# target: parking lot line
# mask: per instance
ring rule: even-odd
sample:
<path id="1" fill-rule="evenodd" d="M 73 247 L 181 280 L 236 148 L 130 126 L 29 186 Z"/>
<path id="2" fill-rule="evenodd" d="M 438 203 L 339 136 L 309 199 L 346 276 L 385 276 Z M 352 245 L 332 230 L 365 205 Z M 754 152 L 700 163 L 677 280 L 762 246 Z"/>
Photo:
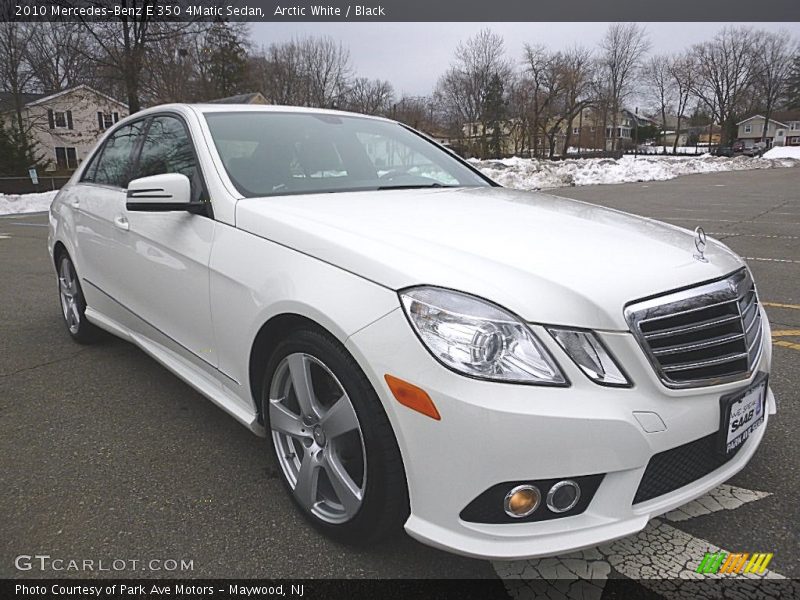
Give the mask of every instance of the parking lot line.
<path id="1" fill-rule="evenodd" d="M 744 259 L 746 260 L 768 262 L 773 262 L 795 264 L 800 264 L 800 261 L 796 260 L 787 259 L 771 258 L 755 257 L 751 257 L 745 256 Z"/>
<path id="2" fill-rule="evenodd" d="M 780 303 L 766 302 L 762 302 L 762 305 L 766 307 L 781 308 L 800 310 L 800 305 Z"/>

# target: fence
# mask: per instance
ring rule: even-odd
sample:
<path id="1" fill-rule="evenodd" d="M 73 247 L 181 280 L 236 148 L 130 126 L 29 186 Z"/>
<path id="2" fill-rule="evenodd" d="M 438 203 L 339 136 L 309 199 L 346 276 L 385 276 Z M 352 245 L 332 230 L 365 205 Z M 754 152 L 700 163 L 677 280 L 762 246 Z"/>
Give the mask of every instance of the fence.
<path id="1" fill-rule="evenodd" d="M 50 191 L 60 189 L 70 178 L 69 174 L 65 176 L 39 176 L 38 180 L 38 184 L 34 185 L 29 177 L 0 177 L 0 193 L 7 194 L 21 194 Z"/>

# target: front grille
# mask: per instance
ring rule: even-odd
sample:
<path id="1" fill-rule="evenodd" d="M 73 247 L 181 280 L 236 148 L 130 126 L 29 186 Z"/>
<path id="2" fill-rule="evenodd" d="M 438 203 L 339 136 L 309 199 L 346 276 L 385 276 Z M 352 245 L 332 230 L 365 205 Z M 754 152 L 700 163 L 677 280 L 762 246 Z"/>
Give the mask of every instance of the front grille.
<path id="1" fill-rule="evenodd" d="M 727 455 L 722 454 L 719 450 L 719 434 L 717 432 L 678 447 L 654 455 L 649 461 L 632 504 L 643 502 L 674 491 L 703 477 L 721 467 L 734 457 L 740 448 Z"/>
<path id="2" fill-rule="evenodd" d="M 754 284 L 747 270 L 743 269 L 727 278 L 631 304 L 624 311 L 631 329 L 663 383 L 670 388 L 700 387 L 744 379 L 751 375 L 760 357 L 762 348 L 762 327 L 760 309 Z"/>

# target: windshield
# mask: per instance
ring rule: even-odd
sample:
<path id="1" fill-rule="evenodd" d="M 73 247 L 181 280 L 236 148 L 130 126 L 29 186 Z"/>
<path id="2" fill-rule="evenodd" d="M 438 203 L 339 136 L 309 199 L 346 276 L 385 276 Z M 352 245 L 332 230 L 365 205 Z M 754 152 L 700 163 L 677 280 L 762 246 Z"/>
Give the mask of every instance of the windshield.
<path id="1" fill-rule="evenodd" d="M 230 178 L 239 191 L 246 197 L 326 192 L 436 187 L 490 186 L 488 181 L 457 159 L 417 134 L 396 123 L 350 116 L 314 113 L 252 112 L 205 113 L 212 137 Z"/>

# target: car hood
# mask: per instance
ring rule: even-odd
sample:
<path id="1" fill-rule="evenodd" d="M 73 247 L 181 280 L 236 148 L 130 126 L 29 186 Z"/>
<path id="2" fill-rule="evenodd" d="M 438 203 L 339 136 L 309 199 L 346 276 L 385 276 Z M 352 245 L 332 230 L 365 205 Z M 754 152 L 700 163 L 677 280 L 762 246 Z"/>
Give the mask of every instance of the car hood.
<path id="1" fill-rule="evenodd" d="M 582 202 L 536 193 L 496 188 L 451 188 L 349 192 L 241 199 L 236 206 L 236 227 L 297 250 L 395 290 L 423 283 L 459 290 L 492 300 L 531 322 L 614 330 L 627 330 L 622 308 L 630 301 L 726 275 L 744 265 L 725 245 L 709 239 L 705 254 L 707 262 L 698 261 L 692 231 Z"/>

